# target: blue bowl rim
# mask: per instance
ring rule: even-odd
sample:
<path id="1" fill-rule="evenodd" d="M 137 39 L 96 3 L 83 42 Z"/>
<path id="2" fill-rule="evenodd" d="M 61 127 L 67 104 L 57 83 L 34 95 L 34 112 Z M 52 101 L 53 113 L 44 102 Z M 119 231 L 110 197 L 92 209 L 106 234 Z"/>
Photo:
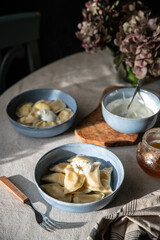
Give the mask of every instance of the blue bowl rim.
<path id="1" fill-rule="evenodd" d="M 113 116 L 117 118 L 123 119 L 131 121 L 137 121 L 142 120 L 143 122 L 143 120 L 152 118 L 158 114 L 160 110 L 155 113 L 152 115 L 148 117 L 136 119 L 128 118 L 124 117 L 114 114 L 107 109 L 104 105 L 104 101 L 107 96 L 112 93 L 116 91 L 125 90 L 132 89 L 136 89 L 132 87 L 128 88 L 121 88 L 113 90 L 104 95 L 101 102 L 102 107 L 104 110 L 105 111 L 112 115 Z M 143 92 L 147 94 L 148 93 L 152 95 L 159 100 L 160 103 L 160 101 L 159 97 L 150 91 L 142 89 L 140 89 L 140 92 Z"/>
<path id="2" fill-rule="evenodd" d="M 65 123 L 65 124 L 71 120 L 73 118 L 74 118 L 77 113 L 78 106 L 77 102 L 73 96 L 64 91 L 58 89 L 46 88 L 41 88 L 37 89 L 34 89 L 23 92 L 15 96 L 7 103 L 6 110 L 7 116 L 9 117 L 10 121 L 12 121 L 18 126 L 20 126 L 25 129 L 36 129 L 41 131 L 49 129 L 52 129 L 62 125 Z M 57 124 L 53 126 L 39 127 L 35 127 L 22 124 L 16 121 L 12 118 L 10 116 L 8 113 L 8 108 L 12 101 L 13 101 L 18 97 L 19 97 L 24 94 L 31 92 L 39 91 L 40 90 L 53 90 L 55 91 L 64 93 L 71 97 L 75 102 L 76 106 L 76 110 L 71 118 L 70 118 L 64 122 L 59 124 Z"/>
<path id="3" fill-rule="evenodd" d="M 100 146 L 88 143 L 67 143 L 69 144 L 64 144 L 55 148 L 52 149 L 45 153 L 38 161 L 35 166 L 34 173 L 34 180 L 38 189 L 43 192 L 44 195 L 48 198 L 52 200 L 53 199 L 56 203 L 61 204 L 63 203 L 66 206 L 80 206 L 78 207 L 82 206 L 86 206 L 104 200 L 113 196 L 118 192 L 122 185 L 124 180 L 125 174 L 124 168 L 122 162 L 120 160 L 113 152 L 102 146 Z M 110 194 L 101 199 L 95 201 L 84 203 L 71 203 L 59 200 L 52 197 L 43 191 L 40 187 L 36 180 L 36 170 L 38 166 L 38 165 L 43 158 L 51 152 L 64 147 L 68 145 L 81 145 L 96 146 L 98 148 L 102 148 L 109 152 L 110 152 L 116 157 L 119 162 L 119 163 L 121 166 L 122 171 L 121 175 L 122 179 L 120 183 L 119 187 Z"/>

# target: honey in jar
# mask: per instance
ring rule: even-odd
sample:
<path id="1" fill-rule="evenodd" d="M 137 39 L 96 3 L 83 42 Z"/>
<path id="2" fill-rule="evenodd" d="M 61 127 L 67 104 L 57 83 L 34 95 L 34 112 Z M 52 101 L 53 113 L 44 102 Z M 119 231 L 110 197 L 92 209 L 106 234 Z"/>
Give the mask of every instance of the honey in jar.
<path id="1" fill-rule="evenodd" d="M 156 143 L 151 143 L 150 145 L 155 148 L 160 149 L 160 143 L 154 142 Z"/>
<path id="2" fill-rule="evenodd" d="M 137 160 L 142 169 L 148 174 L 154 177 L 160 178 L 160 128 L 155 128 L 148 130 L 143 136 L 142 141 L 138 144 L 137 155 Z"/>

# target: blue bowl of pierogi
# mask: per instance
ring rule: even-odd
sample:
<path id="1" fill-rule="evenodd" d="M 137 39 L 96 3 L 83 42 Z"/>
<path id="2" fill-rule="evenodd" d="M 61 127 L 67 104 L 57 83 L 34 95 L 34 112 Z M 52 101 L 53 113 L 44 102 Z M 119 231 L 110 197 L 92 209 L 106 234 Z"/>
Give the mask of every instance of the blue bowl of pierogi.
<path id="1" fill-rule="evenodd" d="M 52 137 L 60 134 L 64 132 L 70 128 L 73 124 L 75 120 L 77 111 L 77 104 L 75 99 L 69 94 L 60 90 L 54 89 L 34 89 L 22 93 L 14 97 L 8 104 L 6 109 L 9 120 L 15 130 L 16 130 L 20 133 L 30 137 L 41 138 Z"/>
<path id="2" fill-rule="evenodd" d="M 130 134 L 142 133 L 153 127 L 156 123 L 158 118 L 160 107 L 160 100 L 158 96 L 149 91 L 141 89 L 136 95 L 127 113 L 127 107 L 136 88 L 121 88 L 112 91 L 108 93 L 103 97 L 102 102 L 102 114 L 104 119 L 109 126 L 113 129 L 119 132 Z"/>
<path id="3" fill-rule="evenodd" d="M 124 168 L 119 158 L 106 148 L 91 144 L 85 143 L 71 143 L 69 144 L 63 145 L 51 150 L 41 157 L 37 163 L 35 169 L 35 182 L 41 196 L 52 206 L 65 211 L 78 213 L 95 211 L 104 207 L 110 203 L 116 197 L 124 179 Z"/>

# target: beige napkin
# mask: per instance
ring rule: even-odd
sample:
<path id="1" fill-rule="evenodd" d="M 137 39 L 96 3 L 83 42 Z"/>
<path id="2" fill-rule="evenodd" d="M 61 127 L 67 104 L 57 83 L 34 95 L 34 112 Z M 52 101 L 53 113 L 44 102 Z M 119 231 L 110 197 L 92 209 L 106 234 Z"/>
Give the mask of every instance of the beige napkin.
<path id="1" fill-rule="evenodd" d="M 152 240 L 156 240 L 160 239 L 160 190 L 156 191 L 151 193 L 139 199 L 131 201 L 123 206 L 115 213 L 111 215 L 104 216 L 101 220 L 92 230 L 90 234 L 86 240 L 134 240 L 141 239 L 146 240 L 150 239 Z"/>

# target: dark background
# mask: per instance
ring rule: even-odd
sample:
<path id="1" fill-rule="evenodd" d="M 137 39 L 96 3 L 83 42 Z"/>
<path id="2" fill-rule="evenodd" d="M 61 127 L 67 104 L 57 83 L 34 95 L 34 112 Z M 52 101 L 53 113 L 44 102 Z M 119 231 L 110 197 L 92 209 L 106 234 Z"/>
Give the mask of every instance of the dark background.
<path id="1" fill-rule="evenodd" d="M 40 33 L 39 46 L 41 62 L 41 65 L 44 66 L 49 63 L 55 61 L 59 59 L 77 52 L 84 51 L 81 46 L 81 42 L 76 38 L 75 33 L 77 30 L 77 24 L 82 21 L 82 9 L 87 1 L 85 0 L 56 0 L 40 0 L 34 1 L 34 0 L 30 2 L 28 1 L 5 1 L 0 9 L 0 16 L 9 14 L 14 13 L 26 12 L 31 11 L 36 11 L 40 12 L 41 16 Z M 28 74 L 27 64 L 25 64 L 25 58 L 24 61 L 17 61 L 11 69 L 8 78 L 8 87 L 18 80 L 22 78 Z M 160 15 L 159 14 L 159 7 L 158 1 L 143 0 L 144 3 L 150 7 L 156 16 Z M 24 65 L 20 68 L 20 63 Z"/>

